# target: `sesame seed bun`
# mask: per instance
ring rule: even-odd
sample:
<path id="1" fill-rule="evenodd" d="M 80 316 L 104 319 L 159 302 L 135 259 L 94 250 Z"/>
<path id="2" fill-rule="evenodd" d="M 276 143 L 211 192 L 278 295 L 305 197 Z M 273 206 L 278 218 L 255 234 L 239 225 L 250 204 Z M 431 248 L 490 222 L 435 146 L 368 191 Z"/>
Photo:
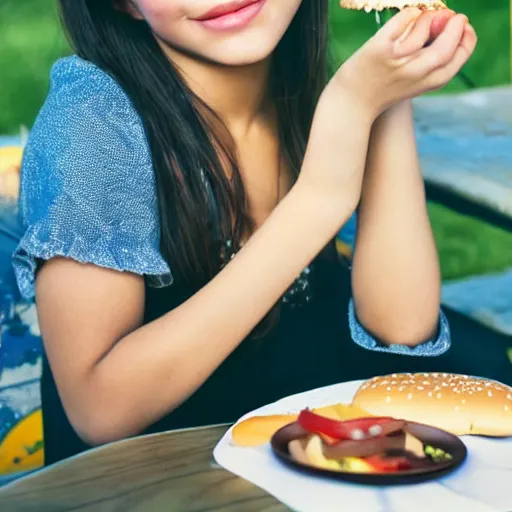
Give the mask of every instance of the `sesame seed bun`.
<path id="1" fill-rule="evenodd" d="M 396 374 L 376 377 L 363 383 L 354 396 L 353 404 L 377 416 L 389 416 L 430 425 L 458 435 L 478 435 L 494 437 L 512 437 L 512 388 L 503 384 L 481 378 L 475 378 L 463 375 L 440 373 Z"/>
<path id="2" fill-rule="evenodd" d="M 346 9 L 365 10 L 366 12 L 375 11 L 381 11 L 388 8 L 395 8 L 402 9 L 406 7 L 416 7 L 427 10 L 437 10 L 446 8 L 446 5 L 440 0 L 425 0 L 421 1 L 413 0 L 341 0 L 340 5 L 341 7 Z"/>

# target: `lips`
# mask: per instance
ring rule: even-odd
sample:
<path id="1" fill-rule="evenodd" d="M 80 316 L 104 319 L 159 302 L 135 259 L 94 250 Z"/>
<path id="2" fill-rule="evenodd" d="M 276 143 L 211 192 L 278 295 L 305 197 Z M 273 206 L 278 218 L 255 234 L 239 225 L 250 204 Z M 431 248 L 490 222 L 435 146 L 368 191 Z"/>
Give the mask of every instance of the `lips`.
<path id="1" fill-rule="evenodd" d="M 199 17 L 195 18 L 196 21 L 205 21 L 214 19 L 234 13 L 259 2 L 259 0 L 237 0 L 217 6 L 206 13 Z"/>

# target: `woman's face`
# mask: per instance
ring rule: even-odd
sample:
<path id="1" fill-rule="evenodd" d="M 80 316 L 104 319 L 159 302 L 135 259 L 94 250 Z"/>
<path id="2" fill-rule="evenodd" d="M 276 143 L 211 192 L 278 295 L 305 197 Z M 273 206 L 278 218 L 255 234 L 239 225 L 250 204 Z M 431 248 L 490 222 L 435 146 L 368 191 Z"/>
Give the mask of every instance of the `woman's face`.
<path id="1" fill-rule="evenodd" d="M 134 16 L 145 19 L 157 37 L 174 49 L 217 64 L 232 66 L 252 64 L 268 57 L 274 50 L 288 28 L 303 0 L 131 0 Z"/>

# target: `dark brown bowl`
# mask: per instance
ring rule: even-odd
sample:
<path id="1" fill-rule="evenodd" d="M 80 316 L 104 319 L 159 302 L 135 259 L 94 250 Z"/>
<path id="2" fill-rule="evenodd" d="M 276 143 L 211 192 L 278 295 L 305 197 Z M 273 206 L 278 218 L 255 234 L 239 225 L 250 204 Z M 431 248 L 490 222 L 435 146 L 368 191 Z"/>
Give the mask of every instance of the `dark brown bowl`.
<path id="1" fill-rule="evenodd" d="M 430 426 L 409 422 L 408 431 L 424 443 L 441 449 L 452 456 L 451 460 L 439 463 L 428 468 L 401 470 L 393 473 L 379 474 L 367 474 L 337 471 L 322 469 L 296 461 L 289 453 L 288 448 L 289 442 L 297 438 L 297 424 L 293 423 L 284 427 L 274 434 L 271 440 L 271 446 L 274 453 L 282 462 L 297 470 L 308 473 L 356 483 L 374 485 L 389 485 L 421 483 L 430 480 L 437 479 L 454 471 L 464 462 L 467 456 L 467 448 L 460 438 L 447 432 Z"/>

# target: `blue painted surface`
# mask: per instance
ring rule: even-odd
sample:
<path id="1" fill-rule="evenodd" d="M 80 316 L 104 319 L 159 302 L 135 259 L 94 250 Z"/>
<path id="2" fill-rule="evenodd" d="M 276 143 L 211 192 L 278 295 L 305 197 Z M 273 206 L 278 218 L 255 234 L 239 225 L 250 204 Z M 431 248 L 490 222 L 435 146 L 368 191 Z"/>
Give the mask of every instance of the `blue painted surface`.
<path id="1" fill-rule="evenodd" d="M 15 279 L 14 273 L 11 262 L 11 257 L 16 247 L 23 232 L 23 229 L 17 204 L 11 199 L 6 200 L 0 197 L 0 303 L 2 300 L 1 298 L 11 294 L 13 300 L 18 300 L 20 296 Z"/>
<path id="2" fill-rule="evenodd" d="M 427 181 L 447 189 L 475 202 L 492 208 L 508 215 L 512 218 L 512 87 L 488 89 L 459 95 L 447 95 L 421 98 L 415 101 L 415 111 L 418 145 L 424 177 Z"/>
<path id="3" fill-rule="evenodd" d="M 443 303 L 462 313 L 475 319 L 493 329 L 508 335 L 512 336 L 512 269 L 505 273 L 467 278 L 456 282 L 448 283 L 443 286 Z"/>
<path id="4" fill-rule="evenodd" d="M 21 145 L 21 137 L 19 136 L 0 136 L 0 147 L 11 146 L 17 146 Z"/>
<path id="5" fill-rule="evenodd" d="M 355 245 L 356 234 L 357 222 L 357 218 L 355 214 L 354 214 L 345 225 L 340 232 L 338 236 L 340 240 L 347 244 L 353 248 Z"/>
<path id="6" fill-rule="evenodd" d="M 18 321 L 12 323 L 2 337 L 2 344 L 0 347 L 0 372 L 16 369 L 24 364 L 36 365 L 41 355 L 41 340 L 39 336 L 34 336 L 30 331 L 30 327 Z"/>
<path id="7" fill-rule="evenodd" d="M 32 448 L 42 440 L 42 426 L 38 420 L 31 422 L 31 427 L 27 428 L 27 422 L 41 407 L 39 384 L 42 362 L 42 346 L 34 303 L 21 301 L 11 262 L 11 256 L 23 232 L 18 206 L 15 200 L 0 197 L 0 485 L 9 478 L 4 475 L 38 467 L 42 462 L 42 447 L 39 452 L 26 451 L 26 447 Z M 21 137 L 0 137 L 0 147 L 9 146 L 20 146 Z M 31 460 L 25 458 L 29 453 L 33 454 Z M 17 438 L 17 443 L 14 447 L 12 440 Z"/>
<path id="8" fill-rule="evenodd" d="M 21 420 L 28 414 L 34 410 L 40 408 L 39 381 L 41 370 L 42 345 L 40 337 L 33 334 L 28 326 L 22 326 L 13 328 L 5 328 L 2 337 L 2 344 L 0 348 L 0 444 L 7 433 Z"/>

